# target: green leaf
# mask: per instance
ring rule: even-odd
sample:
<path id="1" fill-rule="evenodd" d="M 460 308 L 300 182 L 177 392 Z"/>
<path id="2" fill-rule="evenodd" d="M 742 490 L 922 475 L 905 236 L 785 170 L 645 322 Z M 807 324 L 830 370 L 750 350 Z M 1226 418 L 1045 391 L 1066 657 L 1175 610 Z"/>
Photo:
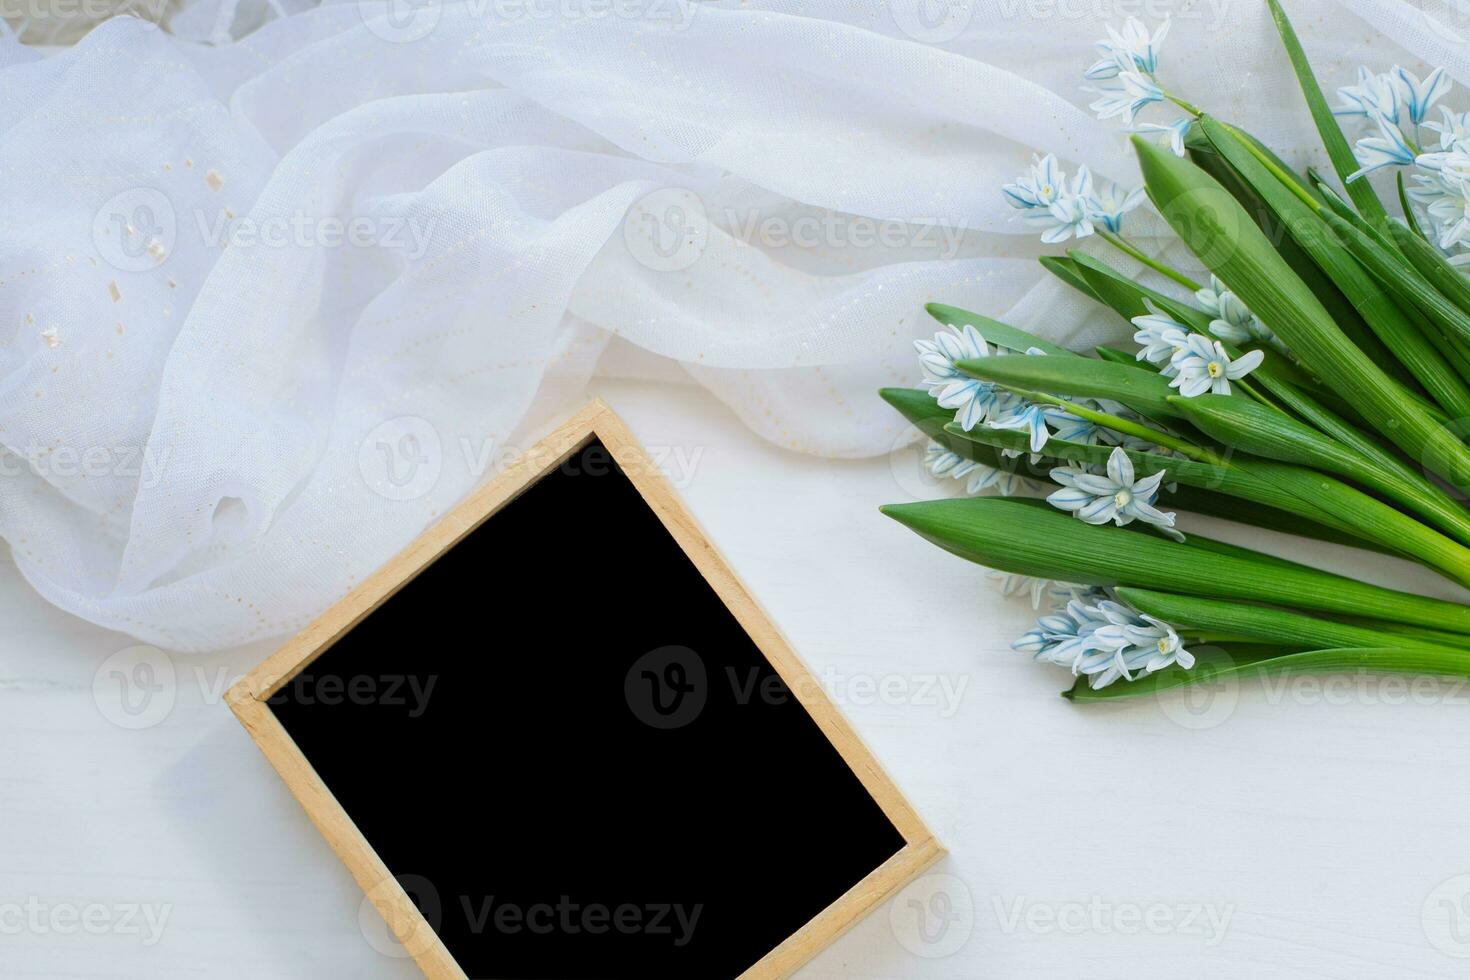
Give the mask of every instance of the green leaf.
<path id="1" fill-rule="evenodd" d="M 1082 276 L 1075 263 L 1071 258 L 1046 255 L 1039 259 L 1041 265 L 1059 279 L 1080 292 L 1095 300 L 1099 299 Z"/>
<path id="2" fill-rule="evenodd" d="M 998 383 L 1004 386 L 1063 395 L 1116 400 L 1149 416 L 1176 417 L 1180 412 L 1169 404 L 1168 398 L 1173 392 L 1167 379 L 1150 370 L 1090 358 L 1038 356 L 1022 357 L 1009 356 L 961 360 L 955 364 L 958 369 L 969 376 Z"/>
<path id="3" fill-rule="evenodd" d="M 1313 183 L 1317 201 L 1335 216 L 1348 223 L 1391 252 L 1394 248 L 1385 231 L 1368 224 L 1315 170 L 1309 169 L 1307 174 Z"/>
<path id="4" fill-rule="evenodd" d="M 1398 248 L 1418 272 L 1463 312 L 1470 313 L 1470 284 L 1460 270 L 1451 264 L 1441 251 L 1400 221 L 1393 219 L 1388 223 L 1388 228 Z"/>
<path id="5" fill-rule="evenodd" d="M 1403 313 L 1359 262 L 1331 233 L 1327 223 L 1285 186 L 1252 153 L 1239 132 L 1213 118 L 1201 118 L 1202 129 L 1221 153 L 1281 220 L 1294 240 L 1341 290 L 1341 294 L 1361 314 L 1377 339 L 1369 346 L 1360 335 L 1348 338 L 1379 366 L 1401 363 L 1451 414 L 1470 414 L 1470 386 L 1432 343 Z M 1398 360 L 1385 360 L 1385 345 Z M 1352 322 L 1333 317 L 1340 329 Z M 1320 301 L 1322 293 L 1311 290 Z"/>
<path id="6" fill-rule="evenodd" d="M 1396 176 L 1396 185 L 1402 212 L 1408 228 L 1421 239 L 1428 241 L 1427 237 L 1418 223 L 1414 210 L 1409 200 L 1402 170 Z"/>
<path id="7" fill-rule="evenodd" d="M 1391 440 L 1456 485 L 1470 486 L 1470 451 L 1345 337 L 1313 294 L 1285 264 L 1233 197 L 1199 168 L 1135 136 L 1134 142 L 1147 185 L 1163 216 L 1203 262 L 1319 376 L 1329 379 L 1347 400 L 1356 404 L 1371 424 Z"/>
<path id="8" fill-rule="evenodd" d="M 1371 330 L 1350 301 L 1290 234 L 1282 217 L 1234 164 L 1242 155 L 1249 160 L 1254 178 L 1279 192 L 1298 208 L 1305 209 L 1305 205 L 1269 171 L 1259 161 L 1250 151 L 1269 152 L 1249 134 L 1230 126 L 1229 131 L 1236 141 L 1228 156 L 1212 143 L 1207 144 L 1210 152 L 1198 151 L 1191 157 L 1234 196 L 1252 217 L 1285 261 L 1312 292 L 1351 341 L 1401 383 L 1415 385 L 1413 378 L 1390 354 L 1388 349 Z M 1209 116 L 1194 123 L 1204 136 L 1219 138 L 1221 126 Z M 1212 124 L 1209 130 L 1200 124 L 1206 120 Z"/>
<path id="9" fill-rule="evenodd" d="M 1206 516 L 1261 528 L 1277 533 L 1314 539 L 1342 546 L 1370 550 L 1388 554 L 1398 554 L 1390 549 L 1291 512 L 1245 499 L 1179 483 L 1174 490 L 1168 491 L 1165 504 L 1169 509 Z M 1203 540 L 1199 534 L 1189 533 L 1186 544 L 1197 545 Z"/>
<path id="10" fill-rule="evenodd" d="M 1069 253 L 1076 268 L 1099 300 L 1111 308 L 1126 320 L 1149 313 L 1145 299 L 1179 321 L 1201 332 L 1206 332 L 1211 318 L 1202 311 L 1191 307 L 1155 290 L 1137 283 L 1109 265 L 1084 252 L 1074 250 Z"/>
<path id="11" fill-rule="evenodd" d="M 1358 546 L 1386 550 L 1424 563 L 1463 584 L 1470 580 L 1470 551 L 1380 501 L 1325 475 L 1302 467 L 1238 455 L 1223 465 L 1124 449 L 1140 478 L 1163 470 L 1171 481 L 1253 502 L 1296 515 L 1357 540 Z M 1028 433 L 979 427 L 967 433 L 953 422 L 945 428 L 951 437 L 971 440 L 1016 453 L 1029 452 Z M 1104 467 L 1114 448 L 1049 439 L 1042 452 L 1050 457 Z"/>
<path id="12" fill-rule="evenodd" d="M 994 319 L 955 307 L 937 303 L 929 303 L 925 308 L 934 319 L 947 326 L 973 326 L 987 342 L 1007 349 L 1024 353 L 1030 348 L 1037 348 L 1052 356 L 1079 357 L 1075 353 Z"/>
<path id="13" fill-rule="evenodd" d="M 1379 224 L 1386 220 L 1387 212 L 1367 181 L 1347 181 L 1359 167 L 1356 157 L 1324 96 L 1309 62 L 1293 28 L 1278 0 L 1268 0 L 1272 15 L 1314 121 L 1336 172 L 1347 188 L 1359 212 L 1372 224 Z"/>
<path id="14" fill-rule="evenodd" d="M 1201 431 L 1224 444 L 1261 457 L 1311 467 L 1357 481 L 1429 519 L 1435 525 L 1464 544 L 1470 544 L 1470 513 L 1435 484 L 1406 468 L 1383 466 L 1297 420 L 1243 398 L 1208 394 L 1190 399 L 1174 397 L 1174 406 Z"/>
<path id="15" fill-rule="evenodd" d="M 1447 298 L 1396 250 L 1391 251 L 1372 237 L 1336 215 L 1324 213 L 1324 220 L 1375 278 L 1402 301 L 1413 305 L 1438 327 L 1463 339 L 1470 339 L 1470 316 Z"/>
<path id="16" fill-rule="evenodd" d="M 1222 644 L 1218 649 L 1197 652 L 1195 668 L 1187 670 L 1175 666 L 1145 676 L 1132 682 L 1120 681 L 1094 691 L 1082 679 L 1062 695 L 1077 703 L 1091 703 L 1154 695 L 1167 689 L 1207 683 L 1226 683 L 1291 674 L 1371 670 L 1384 672 L 1462 676 L 1470 675 L 1470 651 L 1448 649 L 1430 650 L 1414 646 L 1397 646 L 1366 648 L 1341 648 L 1263 655 L 1259 647 L 1245 647 L 1246 653 L 1236 653 L 1236 647 Z"/>
<path id="17" fill-rule="evenodd" d="M 1435 649 L 1433 644 L 1384 632 L 1268 607 L 1126 587 L 1117 590 L 1118 596 L 1142 612 L 1168 622 L 1175 628 L 1227 633 L 1265 642 L 1294 646 L 1342 647 L 1423 646 Z"/>
<path id="18" fill-rule="evenodd" d="M 1113 347 L 1104 345 L 1094 348 L 1100 359 L 1114 363 L 1129 366 L 1136 366 L 1140 364 L 1135 354 Z"/>
<path id="19" fill-rule="evenodd" d="M 1401 642 L 1406 639 L 1425 642 L 1439 646 L 1452 646 L 1464 649 L 1470 649 L 1470 636 L 1398 623 L 1389 623 L 1362 617 L 1343 616 L 1337 618 L 1346 623 L 1397 636 Z"/>
<path id="20" fill-rule="evenodd" d="M 971 498 L 884 506 L 881 511 L 944 549 L 973 562 L 1015 574 L 1100 586 L 1132 586 L 1231 599 L 1259 601 L 1470 633 L 1470 607 L 1375 586 L 1318 570 L 1282 567 L 1269 561 L 1217 554 L 1121 528 L 1089 525 L 1068 515 L 1002 498 Z"/>
<path id="21" fill-rule="evenodd" d="M 1139 478 L 1163 471 L 1169 481 L 1289 513 L 1329 528 L 1361 547 L 1373 547 L 1362 526 L 1324 509 L 1299 489 L 1311 483 L 1289 473 L 1291 468 L 1262 460 L 1247 461 L 1238 459 L 1228 466 L 1204 463 L 1178 457 L 1124 449 Z M 1029 453 L 1029 436 L 1025 432 L 980 427 L 968 432 L 952 421 L 945 429 L 951 438 L 968 440 L 1014 453 Z M 1050 458 L 1105 468 L 1114 447 L 1078 443 L 1050 438 L 1041 452 Z M 1399 546 L 1380 545 L 1399 554 Z"/>

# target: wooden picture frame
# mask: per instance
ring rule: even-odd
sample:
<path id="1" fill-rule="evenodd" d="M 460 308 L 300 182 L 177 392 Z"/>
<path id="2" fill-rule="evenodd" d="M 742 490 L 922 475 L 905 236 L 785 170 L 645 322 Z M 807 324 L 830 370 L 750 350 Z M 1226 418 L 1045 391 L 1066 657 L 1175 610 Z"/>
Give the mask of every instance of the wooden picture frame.
<path id="1" fill-rule="evenodd" d="M 517 496 L 592 441 L 599 439 L 673 538 L 718 595 L 903 838 L 904 847 L 740 975 L 746 980 L 787 977 L 877 906 L 922 873 L 945 853 L 942 847 L 741 582 L 718 553 L 669 484 L 618 417 L 601 401 L 592 401 L 498 477 L 476 491 L 229 690 L 230 707 L 393 932 L 429 979 L 462 980 L 467 976 L 284 728 L 266 702 L 413 578 Z"/>

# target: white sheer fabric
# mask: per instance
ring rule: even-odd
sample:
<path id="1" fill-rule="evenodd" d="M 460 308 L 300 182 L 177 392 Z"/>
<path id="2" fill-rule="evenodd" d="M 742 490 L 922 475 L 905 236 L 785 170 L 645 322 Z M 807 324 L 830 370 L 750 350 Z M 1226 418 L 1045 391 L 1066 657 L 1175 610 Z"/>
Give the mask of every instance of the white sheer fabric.
<path id="1" fill-rule="evenodd" d="M 1033 259 L 1042 249 L 997 193 L 1040 148 L 1129 184 L 1136 177 L 1120 125 L 1091 119 L 1079 78 L 1105 25 L 1139 6 L 1007 0 L 944 8 L 935 0 L 728 0 L 486 0 L 395 8 L 372 0 L 307 8 L 274 0 L 197 0 L 160 29 L 138 18 L 112 18 L 69 48 L 43 52 L 0 38 L 0 464 L 0 530 L 24 574 L 48 600 L 95 622 L 177 650 L 212 649 L 298 629 L 446 510 L 543 421 L 574 406 L 599 364 L 680 365 L 766 439 L 803 452 L 853 457 L 889 452 L 904 428 L 873 390 L 918 380 L 910 341 L 934 329 L 921 307 L 935 299 L 981 310 L 1078 346 L 1120 335 L 1120 327 L 1047 278 Z M 1159 72 L 1181 94 L 1251 128 L 1297 164 L 1316 159 L 1316 142 L 1263 4 L 1214 2 L 1177 8 Z M 1325 85 L 1348 84 L 1357 64 L 1412 64 L 1407 47 L 1470 81 L 1455 5 L 1426 10 L 1395 0 L 1295 0 L 1290 6 Z M 1158 225 L 1136 211 L 1130 229 L 1156 249 Z M 611 338 L 624 356 L 601 359 Z"/>

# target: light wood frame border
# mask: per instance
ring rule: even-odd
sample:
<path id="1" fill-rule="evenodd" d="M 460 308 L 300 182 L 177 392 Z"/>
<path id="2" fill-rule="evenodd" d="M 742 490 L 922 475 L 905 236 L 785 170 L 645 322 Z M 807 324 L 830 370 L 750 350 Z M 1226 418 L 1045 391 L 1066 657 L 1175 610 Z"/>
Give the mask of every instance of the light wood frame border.
<path id="1" fill-rule="evenodd" d="M 595 399 L 494 480 L 474 493 L 231 688 L 226 696 L 230 707 L 399 940 L 430 980 L 466 980 L 461 968 L 269 708 L 267 700 L 424 569 L 535 482 L 594 439 L 601 441 L 644 499 L 902 835 L 905 846 L 747 970 L 739 980 L 766 980 L 789 976 L 879 904 L 921 874 L 946 852 L 718 552 L 621 420 L 602 402 Z"/>

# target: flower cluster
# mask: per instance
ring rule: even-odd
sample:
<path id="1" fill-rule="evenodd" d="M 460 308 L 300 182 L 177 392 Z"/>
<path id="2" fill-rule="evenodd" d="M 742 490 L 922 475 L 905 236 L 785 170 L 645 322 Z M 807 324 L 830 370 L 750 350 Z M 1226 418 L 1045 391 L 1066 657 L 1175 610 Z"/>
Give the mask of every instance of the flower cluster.
<path id="1" fill-rule="evenodd" d="M 1160 32 L 1132 22 L 1100 44 L 1102 58 L 1087 71 L 1099 88 L 1098 113 L 1130 120 L 1156 102 L 1171 102 L 1194 120 L 1155 127 L 1171 145 L 1133 136 L 1145 190 L 1191 264 L 1179 269 L 1115 232 L 1131 196 L 1103 190 L 1085 167 L 1069 177 L 1046 155 L 1004 193 L 1053 242 L 1091 235 L 1169 282 L 1167 295 L 1139 282 L 1139 273 L 1077 250 L 1040 261 L 1059 281 L 1133 327 L 1136 355 L 1103 344 L 1088 352 L 1064 350 L 1019 327 L 936 302 L 927 311 L 943 324 L 970 324 L 918 342 L 926 389 L 884 389 L 881 397 L 940 444 L 931 449 L 930 466 L 978 491 L 1000 482 L 974 461 L 1002 468 L 1031 452 L 1027 475 L 1052 474 L 1042 499 L 940 499 L 886 505 L 883 513 L 943 549 L 985 568 L 1003 593 L 1031 603 L 1038 620 L 1013 646 L 1039 660 L 1072 669 L 1067 698 L 1078 704 L 1146 695 L 1213 677 L 1240 652 L 1254 671 L 1341 670 L 1346 648 L 1365 669 L 1470 676 L 1463 640 L 1470 637 L 1470 604 L 1387 588 L 1278 558 L 1304 537 L 1393 552 L 1470 588 L 1470 514 L 1445 489 L 1470 468 L 1470 442 L 1443 437 L 1444 419 L 1464 415 L 1470 365 L 1454 351 L 1470 331 L 1466 285 L 1416 232 L 1461 253 L 1470 272 L 1470 117 L 1442 108 L 1450 85 L 1443 72 L 1364 74 L 1343 92 L 1338 111 L 1361 120 L 1360 164 L 1332 152 L 1333 171 L 1352 193 L 1340 199 L 1311 171 L 1297 175 L 1285 164 L 1301 147 L 1270 148 L 1239 125 L 1211 120 L 1158 82 Z M 1175 515 L 1159 503 L 1169 479 L 1181 482 L 1180 507 L 1259 528 L 1272 544 L 1265 551 L 1178 537 Z M 1270 9 L 1322 142 L 1346 151 L 1338 121 L 1323 109 L 1319 86 L 1279 0 Z M 1395 178 L 1409 225 L 1384 224 L 1385 200 L 1363 175 Z M 1365 330 L 1344 330 L 1322 291 L 1359 315 Z M 1314 248 L 1318 239 L 1354 226 L 1362 233 L 1336 235 L 1332 255 Z M 1397 343 L 1404 330 L 1422 331 L 1416 346 Z M 1290 241 L 1261 234 L 1262 228 L 1290 230 Z M 1202 643 L 1220 643 L 1232 656 L 1206 653 Z"/>
<path id="2" fill-rule="evenodd" d="M 1277 336 L 1250 311 L 1243 302 L 1216 277 L 1211 274 L 1210 285 L 1195 291 L 1195 298 L 1201 308 L 1213 318 L 1209 326 L 1210 333 L 1223 340 L 1238 345 L 1253 342 L 1265 342 L 1285 354 L 1287 349 Z"/>
<path id="3" fill-rule="evenodd" d="M 1011 645 L 1015 651 L 1031 654 L 1037 660 L 1071 668 L 1074 675 L 1086 676 L 1091 688 L 1103 688 L 1121 677 L 1129 680 L 1177 664 L 1186 670 L 1194 666 L 1195 658 L 1184 646 L 1174 626 L 1137 611 L 1117 600 L 1106 589 L 1073 589 L 1060 610 L 1041 616 L 1036 626 Z"/>
<path id="4" fill-rule="evenodd" d="M 914 342 L 925 377 L 922 384 L 943 408 L 956 410 L 955 420 L 966 432 L 983 423 L 991 428 L 1020 430 L 1028 433 L 1028 447 L 1033 454 L 1041 451 L 1050 437 L 1092 445 L 1110 439 L 1115 433 L 1062 409 L 1034 403 L 995 384 L 967 376 L 957 368 L 957 361 L 1003 355 L 1007 352 L 998 347 L 993 351 L 974 326 L 951 327 L 934 335 L 933 339 Z M 968 470 L 955 474 L 953 464 L 945 471 L 954 476 L 968 476 L 998 487 L 1003 495 L 1013 491 L 1015 475 L 996 471 Z M 1030 348 L 1027 356 L 1044 356 L 1041 350 Z M 1007 456 L 1019 455 L 1019 450 L 1004 450 Z M 1086 408 L 1098 403 L 1081 400 Z"/>
<path id="5" fill-rule="evenodd" d="M 1396 65 L 1390 72 L 1376 75 L 1360 66 L 1357 85 L 1342 87 L 1337 91 L 1343 103 L 1334 109 L 1336 115 L 1363 119 L 1372 126 L 1370 134 L 1358 140 L 1357 147 L 1360 169 L 1347 179 L 1352 180 L 1386 167 L 1412 165 L 1418 153 L 1417 144 L 1430 107 L 1451 90 L 1452 82 L 1442 68 L 1436 68 L 1421 82 L 1418 76 Z"/>
<path id="6" fill-rule="evenodd" d="M 1048 244 L 1064 242 L 1071 238 L 1081 239 L 1094 234 L 1098 228 L 1116 235 L 1121 229 L 1124 216 L 1143 201 L 1143 192 L 1140 187 L 1126 192 L 1114 184 L 1095 181 L 1084 164 L 1069 181 L 1052 154 L 1035 157 L 1031 168 L 1014 182 L 1003 186 L 1002 192 L 1008 204 L 1023 212 L 1026 223 L 1042 229 L 1041 241 Z"/>
<path id="7" fill-rule="evenodd" d="M 966 494 L 975 495 L 993 490 L 1001 496 L 1012 496 L 1030 489 L 1032 482 L 1012 469 L 991 467 L 977 461 L 964 458 L 936 442 L 931 441 L 926 450 L 925 466 L 936 477 L 964 481 Z"/>
<path id="8" fill-rule="evenodd" d="M 1141 346 L 1135 358 L 1158 365 L 1161 374 L 1172 379 L 1170 384 L 1186 397 L 1194 397 L 1206 393 L 1231 394 L 1231 380 L 1240 380 L 1262 363 L 1265 354 L 1255 349 L 1233 360 L 1219 341 L 1213 341 L 1201 334 L 1195 333 L 1149 304 L 1150 314 L 1131 318 L 1136 330 L 1133 340 Z M 1218 336 L 1222 325 L 1228 330 L 1247 330 L 1217 318 L 1210 326 Z M 1265 334 L 1259 339 L 1275 339 L 1264 326 L 1259 326 Z M 1224 292 L 1224 296 L 1234 300 L 1231 294 Z M 1212 279 L 1214 286 L 1219 287 L 1218 281 Z"/>
<path id="9" fill-rule="evenodd" d="M 1438 121 L 1428 119 L 1432 107 L 1452 90 L 1453 83 L 1443 68 L 1435 68 L 1422 79 L 1399 65 L 1380 75 L 1360 66 L 1357 84 L 1338 89 L 1341 104 L 1333 110 L 1338 116 L 1360 119 L 1366 132 L 1355 144 L 1360 168 L 1347 178 L 1351 181 L 1387 168 L 1411 168 L 1408 196 L 1423 208 L 1440 249 L 1450 253 L 1470 245 L 1470 113 L 1457 113 L 1440 104 Z M 1438 148 L 1424 150 L 1426 130 Z M 1459 264 L 1470 261 L 1470 255 L 1451 258 Z"/>
<path id="10" fill-rule="evenodd" d="M 959 369 L 957 361 L 1003 355 L 1005 351 L 998 347 L 993 351 L 975 327 L 968 324 L 961 328 L 951 326 L 928 340 L 915 341 L 925 376 L 923 384 L 942 407 L 956 410 L 956 422 L 967 432 L 982 424 L 990 428 L 1024 430 L 1028 435 L 1028 449 L 1039 454 L 1051 438 L 1088 446 L 1112 445 L 1114 449 L 1104 472 L 1096 473 L 1085 465 L 1052 468 L 1050 475 L 1062 487 L 1046 499 L 1088 523 L 1125 525 L 1139 519 L 1182 541 L 1183 535 L 1174 529 L 1175 514 L 1160 511 L 1154 506 L 1165 471 L 1160 471 L 1142 479 L 1135 479 L 1133 464 L 1124 448 L 1170 455 L 1151 443 L 1121 433 L 1056 406 L 1038 404 L 993 383 L 969 377 Z M 1033 488 L 1031 482 L 1011 469 L 993 467 L 963 456 L 932 440 L 926 451 L 925 465 L 934 476 L 965 481 L 965 492 L 973 496 L 991 490 L 1008 497 Z M 1121 418 L 1136 419 L 1136 413 L 1121 404 L 1101 399 L 1077 399 L 1082 408 Z M 1196 369 L 1188 358 L 1180 354 L 1177 377 L 1209 376 L 1208 369 Z M 1189 342 L 1180 326 L 1167 321 L 1185 351 Z M 1034 346 L 1026 356 L 1046 356 Z M 1021 451 L 1004 448 L 1003 455 L 1013 457 Z"/>
<path id="11" fill-rule="evenodd" d="M 1129 17 L 1121 31 L 1108 26 L 1108 38 L 1098 41 L 1096 46 L 1101 57 L 1085 70 L 1084 78 L 1092 84 L 1083 88 L 1099 97 L 1089 106 L 1101 120 L 1124 115 L 1134 132 L 1159 136 L 1179 157 L 1185 154 L 1184 141 L 1193 119 L 1188 115 L 1165 124 L 1155 123 L 1136 124 L 1138 114 L 1149 105 L 1170 100 L 1170 95 L 1157 81 L 1158 51 L 1169 29 L 1170 22 L 1167 18 L 1152 35 L 1138 19 Z"/>
<path id="12" fill-rule="evenodd" d="M 987 569 L 986 576 L 1001 595 L 1008 598 L 1020 596 L 1028 599 L 1033 610 L 1040 610 L 1043 599 L 1049 598 L 1054 601 L 1070 596 L 1071 591 L 1078 587 L 1054 582 L 1044 578 L 1012 574 L 995 569 Z"/>

